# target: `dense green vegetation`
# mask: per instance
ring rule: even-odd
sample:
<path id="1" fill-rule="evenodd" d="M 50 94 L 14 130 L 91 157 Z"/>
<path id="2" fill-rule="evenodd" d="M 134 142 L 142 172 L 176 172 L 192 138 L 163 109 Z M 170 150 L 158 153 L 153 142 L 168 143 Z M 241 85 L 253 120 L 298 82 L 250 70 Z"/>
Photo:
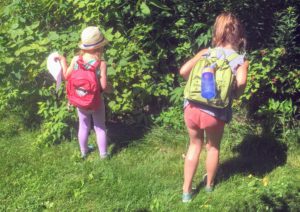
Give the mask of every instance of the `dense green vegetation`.
<path id="1" fill-rule="evenodd" d="M 182 102 L 182 92 L 184 83 L 177 73 L 180 65 L 201 48 L 210 46 L 211 28 L 216 16 L 223 10 L 233 11 L 244 23 L 248 37 L 247 54 L 251 62 L 248 87 L 242 99 L 236 102 L 237 108 L 247 105 L 250 117 L 257 115 L 262 119 L 271 120 L 267 127 L 280 129 L 293 127 L 294 119 L 299 113 L 299 103 L 297 95 L 300 87 L 299 74 L 299 15 L 299 8 L 295 1 L 263 1 L 254 3 L 248 0 L 240 1 L 211 1 L 147 0 L 130 1 L 112 0 L 72 0 L 64 1 L 35 0 L 27 1 L 13 0 L 1 2 L 0 55 L 0 112 L 4 113 L 8 110 L 21 114 L 25 122 L 30 123 L 30 127 L 40 127 L 42 132 L 36 143 L 49 144 L 69 138 L 71 133 L 68 126 L 76 119 L 66 109 L 66 100 L 63 88 L 56 94 L 51 76 L 47 73 L 45 59 L 53 51 L 58 51 L 67 55 L 69 60 L 76 52 L 81 30 L 88 25 L 98 25 L 110 42 L 105 54 L 108 65 L 108 73 L 115 92 L 107 98 L 109 119 L 122 120 L 132 123 L 149 123 L 149 115 L 158 115 L 161 110 L 172 106 L 170 113 L 177 116 Z M 156 123 L 169 120 L 164 115 L 171 116 L 164 113 Z"/>
<path id="2" fill-rule="evenodd" d="M 0 2 L 0 144 L 1 152 L 0 167 L 1 171 L 0 194 L 0 210 L 88 210 L 169 211 L 199 210 L 252 211 L 285 210 L 296 211 L 299 200 L 299 140 L 300 136 L 299 113 L 300 69 L 299 4 L 297 0 L 274 1 L 270 0 L 261 1 L 239 0 L 224 1 L 210 0 L 206 1 L 190 0 L 138 0 L 134 1 L 112 0 L 67 0 L 63 1 L 45 0 L 12 0 Z M 248 41 L 246 55 L 250 61 L 248 84 L 244 95 L 234 103 L 234 120 L 226 129 L 222 149 L 220 181 L 212 195 L 205 194 L 202 189 L 189 206 L 183 206 L 180 201 L 183 162 L 181 155 L 185 152 L 188 139 L 184 127 L 182 115 L 182 94 L 185 83 L 178 75 L 178 70 L 183 63 L 201 48 L 209 47 L 211 43 L 211 27 L 216 16 L 223 10 L 234 12 L 245 25 Z M 109 80 L 114 88 L 114 92 L 106 96 L 108 128 L 112 158 L 107 161 L 99 161 L 95 151 L 85 162 L 80 160 L 76 139 L 76 115 L 74 109 L 69 112 L 63 86 L 56 94 L 54 81 L 46 69 L 46 58 L 54 50 L 66 55 L 69 61 L 76 52 L 81 30 L 88 25 L 98 25 L 110 42 L 104 54 L 108 64 Z M 117 127 L 112 122 L 135 128 L 113 131 Z M 199 183 L 203 173 L 202 163 L 195 182 Z M 142 134 L 134 135 L 136 127 L 143 127 Z"/>

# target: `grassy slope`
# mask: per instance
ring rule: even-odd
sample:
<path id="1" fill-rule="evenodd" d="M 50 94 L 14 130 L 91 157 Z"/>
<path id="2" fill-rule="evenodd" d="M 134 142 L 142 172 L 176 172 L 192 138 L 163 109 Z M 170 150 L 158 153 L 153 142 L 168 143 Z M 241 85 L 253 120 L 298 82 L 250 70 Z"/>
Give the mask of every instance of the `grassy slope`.
<path id="1" fill-rule="evenodd" d="M 185 205 L 181 203 L 181 192 L 183 169 L 183 160 L 182 155 L 186 149 L 188 138 L 185 132 L 175 132 L 155 128 L 139 139 L 127 137 L 126 139 L 112 135 L 111 146 L 115 152 L 110 160 L 100 161 L 97 152 L 93 152 L 85 162 L 78 157 L 79 153 L 77 142 L 72 141 L 49 148 L 35 149 L 31 144 L 36 137 L 36 133 L 24 132 L 19 133 L 14 126 L 8 127 L 2 124 L 0 128 L 14 131 L 10 134 L 5 134 L 0 137 L 0 149 L 1 153 L 0 162 L 0 210 L 23 210 L 38 211 L 46 209 L 53 211 L 186 211 L 210 210 L 215 211 L 243 211 L 247 210 L 264 211 L 272 209 L 296 211 L 299 199 L 299 166 L 300 158 L 298 149 L 285 153 L 286 147 L 270 137 L 264 137 L 257 135 L 256 131 L 235 122 L 226 130 L 223 141 L 219 182 L 212 194 L 206 194 L 201 187 L 198 194 L 190 204 Z M 201 157 L 201 163 L 195 178 L 195 185 L 199 184 L 204 173 L 203 162 L 205 155 L 205 150 Z"/>

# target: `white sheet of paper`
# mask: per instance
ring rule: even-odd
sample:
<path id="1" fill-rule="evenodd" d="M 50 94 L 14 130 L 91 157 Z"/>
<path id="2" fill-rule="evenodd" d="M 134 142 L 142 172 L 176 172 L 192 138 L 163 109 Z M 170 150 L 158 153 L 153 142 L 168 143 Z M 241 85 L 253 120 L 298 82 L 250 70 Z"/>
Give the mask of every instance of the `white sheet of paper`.
<path id="1" fill-rule="evenodd" d="M 59 56 L 58 52 L 54 52 L 50 54 L 47 59 L 47 68 L 50 73 L 56 81 L 56 93 L 59 89 L 62 81 L 62 67 L 59 61 L 57 60 L 56 62 L 55 58 Z"/>

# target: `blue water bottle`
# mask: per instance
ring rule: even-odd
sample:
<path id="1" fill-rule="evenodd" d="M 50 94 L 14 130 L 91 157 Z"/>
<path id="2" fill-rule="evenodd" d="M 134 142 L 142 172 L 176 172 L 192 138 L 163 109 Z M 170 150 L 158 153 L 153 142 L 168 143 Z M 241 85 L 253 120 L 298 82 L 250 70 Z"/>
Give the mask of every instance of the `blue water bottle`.
<path id="1" fill-rule="evenodd" d="M 215 72 L 214 69 L 215 65 L 214 64 L 210 66 L 205 68 L 206 69 L 202 72 L 201 85 L 201 96 L 209 100 L 215 97 L 216 95 L 215 81 L 214 72 Z"/>

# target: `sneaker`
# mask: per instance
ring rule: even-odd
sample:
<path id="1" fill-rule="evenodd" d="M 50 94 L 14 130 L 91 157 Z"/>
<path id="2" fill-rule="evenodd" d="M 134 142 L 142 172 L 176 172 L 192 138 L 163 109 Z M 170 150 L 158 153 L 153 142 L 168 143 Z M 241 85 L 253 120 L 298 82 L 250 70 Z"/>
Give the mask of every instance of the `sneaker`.
<path id="1" fill-rule="evenodd" d="M 87 154 L 81 154 L 81 159 L 85 160 L 87 158 Z"/>
<path id="2" fill-rule="evenodd" d="M 103 154 L 105 155 L 100 155 L 100 159 L 103 160 L 110 158 L 109 157 L 109 155 L 107 154 Z"/>
<path id="3" fill-rule="evenodd" d="M 211 193 L 213 190 L 213 186 L 205 186 L 205 190 L 207 193 Z"/>
<path id="4" fill-rule="evenodd" d="M 95 150 L 95 149 L 94 145 L 90 144 L 88 146 L 88 152 L 86 153 L 90 153 Z"/>
<path id="5" fill-rule="evenodd" d="M 183 193 L 182 196 L 182 201 L 183 203 L 187 203 L 192 201 L 192 193 Z"/>
<path id="6" fill-rule="evenodd" d="M 205 190 L 207 193 L 211 193 L 213 191 L 214 187 L 214 183 L 213 183 L 209 186 L 205 185 L 207 184 L 207 174 L 208 173 L 204 174 L 202 180 L 203 178 L 202 182 L 205 188 Z"/>
<path id="7" fill-rule="evenodd" d="M 88 145 L 88 151 L 86 153 L 82 153 L 81 156 L 82 159 L 86 159 L 89 153 L 90 153 L 95 150 L 95 149 L 94 145 L 90 145 L 92 144 Z"/>

